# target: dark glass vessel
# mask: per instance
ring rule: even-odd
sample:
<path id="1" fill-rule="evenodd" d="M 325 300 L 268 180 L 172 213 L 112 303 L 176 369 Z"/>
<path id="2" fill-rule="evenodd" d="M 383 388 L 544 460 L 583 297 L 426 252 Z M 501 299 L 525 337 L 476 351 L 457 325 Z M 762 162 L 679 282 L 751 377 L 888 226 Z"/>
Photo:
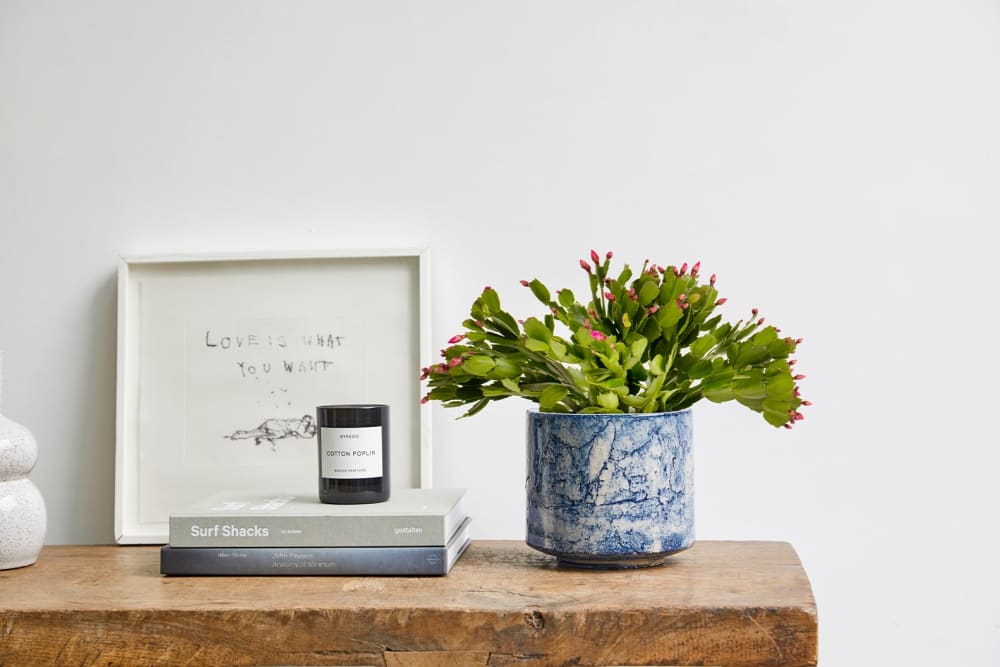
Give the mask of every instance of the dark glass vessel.
<path id="1" fill-rule="evenodd" d="M 321 405 L 317 409 L 317 429 L 319 460 L 319 498 L 321 502 L 331 504 L 359 504 L 383 502 L 390 498 L 390 465 L 389 406 L 382 404 Z"/>

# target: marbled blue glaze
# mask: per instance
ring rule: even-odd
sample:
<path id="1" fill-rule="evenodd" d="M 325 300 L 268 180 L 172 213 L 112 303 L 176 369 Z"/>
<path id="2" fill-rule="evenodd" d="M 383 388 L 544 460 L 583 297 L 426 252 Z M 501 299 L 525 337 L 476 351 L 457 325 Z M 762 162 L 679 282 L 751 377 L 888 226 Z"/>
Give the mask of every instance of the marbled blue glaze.
<path id="1" fill-rule="evenodd" d="M 571 414 L 543 413 L 531 410 L 527 416 L 527 544 L 570 563 L 597 565 L 641 557 L 665 556 L 691 546 L 694 541 L 692 427 L 691 411 L 645 414 Z"/>

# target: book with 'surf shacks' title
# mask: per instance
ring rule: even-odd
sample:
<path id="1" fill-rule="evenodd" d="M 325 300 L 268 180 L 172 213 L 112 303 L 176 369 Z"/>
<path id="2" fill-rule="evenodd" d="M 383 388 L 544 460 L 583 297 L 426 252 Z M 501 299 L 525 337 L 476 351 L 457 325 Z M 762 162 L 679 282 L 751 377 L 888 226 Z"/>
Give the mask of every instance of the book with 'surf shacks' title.
<path id="1" fill-rule="evenodd" d="M 332 575 L 353 576 L 445 576 L 469 544 L 469 521 L 467 517 L 446 545 L 411 547 L 266 547 L 233 548 L 221 547 L 161 547 L 161 574 L 196 576 L 267 576 L 271 575 L 298 576 Z"/>
<path id="2" fill-rule="evenodd" d="M 398 489 L 384 503 L 337 505 L 320 503 L 315 495 L 231 492 L 214 495 L 169 516 L 169 543 L 161 548 L 161 573 L 169 575 L 445 575 L 468 546 L 470 519 L 465 512 L 463 489 Z"/>
<path id="3" fill-rule="evenodd" d="M 369 504 L 339 505 L 320 503 L 315 495 L 303 495 L 264 493 L 219 493 L 171 515 L 169 519 L 169 547 L 332 547 L 445 546 L 466 517 L 463 489 L 395 489 L 387 502 Z"/>

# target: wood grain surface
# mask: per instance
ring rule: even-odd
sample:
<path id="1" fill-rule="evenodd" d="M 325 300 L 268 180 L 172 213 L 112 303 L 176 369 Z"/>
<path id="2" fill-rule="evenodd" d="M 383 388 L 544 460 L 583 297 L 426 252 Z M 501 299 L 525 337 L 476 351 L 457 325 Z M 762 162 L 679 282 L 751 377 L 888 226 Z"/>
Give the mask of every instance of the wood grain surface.
<path id="1" fill-rule="evenodd" d="M 699 542 L 658 568 L 621 571 L 595 571 L 564 568 L 518 541 L 477 541 L 446 577 L 161 577 L 157 547 L 81 546 L 46 547 L 35 566 L 0 572 L 0 665 L 74 664 L 265 665 L 374 665 L 392 667 L 471 665 L 728 665 L 816 665 L 817 656 L 817 613 L 809 582 L 792 545 L 778 542 Z"/>

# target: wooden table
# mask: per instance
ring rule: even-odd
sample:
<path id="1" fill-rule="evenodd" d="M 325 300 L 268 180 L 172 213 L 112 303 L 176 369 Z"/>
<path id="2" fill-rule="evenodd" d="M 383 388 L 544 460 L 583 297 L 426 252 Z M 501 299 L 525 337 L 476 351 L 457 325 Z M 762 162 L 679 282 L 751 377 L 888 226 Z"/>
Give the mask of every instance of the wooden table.
<path id="1" fill-rule="evenodd" d="M 180 664 L 446 666 L 461 665 L 816 665 L 817 656 L 817 613 L 809 582 L 791 545 L 777 542 L 701 542 L 657 568 L 622 571 L 569 570 L 518 542 L 475 541 L 448 576 L 427 578 L 357 577 L 161 577 L 157 547 L 80 546 L 45 547 L 35 566 L 0 572 L 0 664 Z"/>

